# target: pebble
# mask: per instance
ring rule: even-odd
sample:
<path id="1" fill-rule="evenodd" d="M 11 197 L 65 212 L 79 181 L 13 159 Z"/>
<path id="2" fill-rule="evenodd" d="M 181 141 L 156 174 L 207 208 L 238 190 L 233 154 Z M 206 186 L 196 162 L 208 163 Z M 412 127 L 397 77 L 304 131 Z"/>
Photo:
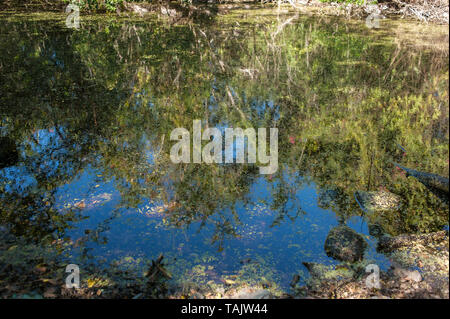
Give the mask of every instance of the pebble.
<path id="1" fill-rule="evenodd" d="M 394 274 L 402 279 L 402 281 L 405 280 L 409 281 L 418 282 L 422 281 L 422 277 L 418 270 L 409 270 L 402 268 L 395 268 L 394 270 Z"/>
<path id="2" fill-rule="evenodd" d="M 422 277 L 420 273 L 416 270 L 412 271 L 409 271 L 406 277 L 407 279 L 411 281 L 418 282 L 422 281 Z"/>

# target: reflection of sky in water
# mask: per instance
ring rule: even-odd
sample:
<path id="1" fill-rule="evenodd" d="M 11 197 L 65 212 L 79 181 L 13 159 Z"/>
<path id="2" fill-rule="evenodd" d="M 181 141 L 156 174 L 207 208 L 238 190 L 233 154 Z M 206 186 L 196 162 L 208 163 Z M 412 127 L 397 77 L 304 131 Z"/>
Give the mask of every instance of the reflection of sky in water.
<path id="1" fill-rule="evenodd" d="M 192 26 L 165 30 L 162 34 L 151 32 L 136 33 L 136 37 L 124 37 L 119 50 L 106 50 L 103 53 L 113 52 L 95 62 L 96 48 L 83 45 L 87 40 L 82 36 L 74 38 L 73 50 L 66 46 L 66 37 L 49 37 L 44 47 L 37 43 L 33 36 L 18 46 L 24 52 L 32 48 L 34 53 L 39 47 L 40 59 L 32 59 L 25 66 L 46 75 L 45 82 L 16 87 L 34 99 L 29 119 L 22 128 L 29 138 L 28 128 L 45 127 L 58 124 L 61 126 L 34 131 L 31 138 L 20 146 L 21 159 L 17 166 L 0 169 L 0 179 L 5 179 L 5 192 L 18 193 L 19 195 L 36 194 L 37 205 L 51 195 L 55 184 L 38 183 L 39 177 L 57 183 L 56 208 L 62 212 L 64 207 L 80 207 L 87 218 L 69 233 L 74 241 L 116 214 L 102 234 L 109 240 L 105 246 L 89 243 L 97 262 L 103 259 L 107 261 L 129 257 L 154 259 L 162 252 L 171 265 L 174 275 L 186 273 L 198 264 L 212 266 L 209 276 L 214 280 L 225 275 L 236 274 L 247 266 L 240 262 L 250 258 L 261 270 L 259 276 L 278 281 L 286 289 L 294 273 L 307 274 L 302 262 L 338 263 L 325 255 L 324 242 L 331 228 L 339 224 L 335 212 L 318 206 L 318 190 L 314 183 L 299 183 L 293 168 L 285 167 L 280 186 L 278 177 L 257 176 L 249 190 L 245 203 L 242 200 L 233 207 L 239 217 L 239 223 L 234 220 L 230 208 L 215 212 L 208 217 L 203 228 L 199 221 L 181 228 L 170 225 L 158 208 L 164 205 L 161 201 L 143 200 L 137 208 L 127 208 L 127 199 L 135 199 L 131 193 L 128 198 L 121 198 L 119 188 L 125 181 L 104 178 L 101 165 L 109 165 L 103 162 L 100 154 L 103 151 L 95 148 L 103 144 L 110 146 L 109 134 L 119 134 L 119 129 L 136 128 L 139 122 L 127 121 L 130 114 L 125 109 L 136 113 L 145 109 L 153 123 L 171 123 L 175 114 L 186 119 L 189 113 L 162 112 L 157 98 L 175 95 L 174 102 L 203 103 L 210 126 L 219 128 L 224 138 L 225 128 L 232 126 L 240 115 L 231 108 L 241 107 L 248 121 L 262 128 L 266 123 L 283 123 L 283 117 L 291 116 L 294 120 L 285 121 L 288 131 L 301 130 L 302 114 L 290 110 L 290 104 L 296 105 L 299 101 L 321 105 L 324 107 L 361 101 L 360 92 L 373 92 L 384 102 L 384 89 L 389 91 L 392 86 L 378 83 L 366 65 L 380 67 L 388 76 L 384 56 L 390 56 L 397 51 L 391 40 L 361 36 L 359 28 L 349 31 L 345 23 L 345 28 L 330 28 L 328 23 L 313 32 L 304 33 L 303 22 L 294 28 L 285 28 L 279 42 L 280 50 L 272 51 L 291 64 L 291 56 L 301 54 L 307 46 L 302 39 L 312 38 L 311 45 L 318 44 L 316 52 L 312 52 L 316 61 L 313 70 L 301 63 L 293 63 L 285 70 L 281 63 L 272 61 L 270 51 L 263 54 L 259 43 L 266 43 L 266 34 L 253 33 L 253 51 L 242 50 L 242 52 L 225 59 L 227 53 L 234 53 L 233 41 L 228 41 L 228 30 L 222 30 L 223 39 L 214 29 L 210 39 L 219 45 L 210 52 L 224 59 L 230 69 L 225 72 L 216 72 L 217 65 L 210 61 L 208 70 L 195 57 L 197 54 L 203 60 L 206 52 L 208 57 L 210 51 L 191 47 L 193 54 L 178 56 L 188 88 L 173 90 L 175 81 L 168 91 L 164 88 L 166 80 L 171 79 L 171 62 L 166 71 L 160 64 L 171 61 L 164 58 L 165 51 L 157 48 L 168 43 L 170 51 L 185 50 L 192 33 Z M 145 156 L 148 165 L 136 163 L 139 172 L 154 168 L 154 150 L 160 150 L 160 137 L 148 136 L 142 132 L 142 140 L 138 142 L 130 135 L 127 143 L 111 145 L 114 152 L 113 160 L 122 160 L 128 149 L 132 155 Z M 73 106 L 70 101 L 83 101 L 87 106 L 98 105 L 98 117 L 94 114 L 95 130 L 88 129 L 89 122 L 67 121 L 70 129 L 64 130 L 66 116 L 76 116 L 79 114 L 65 111 Z M 386 258 L 376 253 L 373 238 L 369 236 L 368 227 L 362 217 L 354 216 L 347 221 L 347 225 L 366 236 L 370 246 L 365 256 L 385 269 Z M 263 70 L 254 85 L 246 85 L 247 77 L 236 77 L 233 74 L 256 61 L 241 58 L 247 53 L 255 54 Z M 277 185 L 288 199 L 285 205 L 286 217 L 273 227 L 279 212 L 272 209 Z M 230 222 L 228 230 L 235 230 L 239 238 L 228 235 L 220 242 L 210 242 L 216 233 L 218 225 L 226 219 Z M 90 78 L 77 81 L 78 75 L 85 69 L 86 59 L 77 59 L 80 48 L 89 62 Z M 330 109 L 330 117 L 310 119 L 305 124 L 331 124 L 334 108 Z M 139 50 L 119 60 L 114 56 L 128 46 L 135 49 L 139 38 Z M 405 60 L 407 64 L 419 66 L 428 60 L 434 61 L 434 55 Z M 18 129 L 13 123 L 0 123 L 1 136 Z M 356 112 L 354 137 L 364 132 L 366 119 L 360 123 Z M 130 99 L 126 91 L 126 99 L 131 103 L 125 108 L 120 87 L 133 90 L 134 96 Z M 101 88 L 108 88 L 108 92 L 113 84 L 117 89 L 117 105 L 111 91 L 103 96 Z M 409 86 L 407 92 L 422 94 L 422 84 Z M 399 130 L 397 137 L 402 141 L 415 131 Z M 203 99 L 184 99 L 184 94 L 199 93 Z M 107 28 L 110 36 L 123 35 L 115 27 Z M 154 186 L 136 176 L 139 185 L 145 188 Z M 89 120 L 92 112 L 82 107 L 83 119 Z M 163 186 L 173 199 L 170 179 Z M 244 146 L 234 141 L 233 156 Z M 375 49 L 379 54 L 361 54 L 366 48 Z M 411 76 L 399 77 L 400 83 L 409 83 Z M 101 98 L 111 106 L 101 111 Z M 326 134 L 335 134 L 332 128 L 322 127 Z M 228 116 L 222 114 L 222 104 L 226 103 Z M 70 134 L 81 134 L 81 138 L 70 139 Z M 250 32 L 235 40 L 249 39 Z M 386 128 L 373 122 L 375 130 Z M 225 200 L 218 195 L 212 199 L 218 202 Z M 342 45 L 343 38 L 354 50 L 348 50 L 348 45 Z M 155 73 L 147 70 L 147 66 L 155 66 Z M 338 40 L 330 42 L 326 39 L 333 35 Z M 258 59 L 268 54 L 267 63 Z M 151 31 L 147 22 L 138 22 Z M 308 131 L 315 136 L 321 133 L 315 130 Z M 117 165 L 129 165 L 128 159 Z M 154 130 L 144 125 L 150 135 Z M 394 98 L 400 91 L 394 90 L 392 95 Z M 143 45 L 148 39 L 152 46 Z M 375 95 L 367 95 L 369 102 Z M 169 143 L 169 136 L 165 136 L 165 143 Z M 371 143 L 365 139 L 359 144 Z M 153 214 L 144 214 L 153 208 Z M 21 61 L 13 65 L 20 68 Z M 291 81 L 295 84 L 291 94 Z M 57 91 L 47 92 L 49 87 Z M 323 169 L 335 169 L 328 165 Z M 152 76 L 145 80 L 144 74 Z M 104 169 L 114 174 L 115 170 Z"/>
<path id="2" fill-rule="evenodd" d="M 284 207 L 287 215 L 279 224 L 272 226 L 279 213 L 270 209 L 273 202 L 272 189 L 279 187 L 278 182 L 262 175 L 251 186 L 248 197 L 248 203 L 238 202 L 235 207 L 240 223 L 233 221 L 232 214 L 228 211 L 221 212 L 235 229 L 239 237 L 225 236 L 220 251 L 218 242 L 211 243 L 219 220 L 216 212 L 209 217 L 204 227 L 200 227 L 200 222 L 195 222 L 188 226 L 177 228 L 169 224 L 164 217 L 164 213 L 157 214 L 155 209 L 164 203 L 147 199 L 136 208 L 129 208 L 122 202 L 113 180 L 105 182 L 101 173 L 88 167 L 71 182 L 59 188 L 56 194 L 56 206 L 60 208 L 79 203 L 84 200 L 85 206 L 83 210 L 84 215 L 90 217 L 69 233 L 74 241 L 83 235 L 85 229 L 94 229 L 116 212 L 118 216 L 113 219 L 101 235 L 109 239 L 105 246 L 88 242 L 87 247 L 92 248 L 91 254 L 99 261 L 110 261 L 128 257 L 137 258 L 156 258 L 161 252 L 170 260 L 174 274 L 186 274 L 196 265 L 212 266 L 208 274 L 215 281 L 225 275 L 236 274 L 247 266 L 240 262 L 249 259 L 260 275 L 280 283 L 286 290 L 292 277 L 296 273 L 307 274 L 306 269 L 302 266 L 302 262 L 318 262 L 326 264 L 337 263 L 326 256 L 323 248 L 325 240 L 330 229 L 338 225 L 335 213 L 318 207 L 318 195 L 314 184 L 304 184 L 303 188 L 297 190 L 294 181 L 302 178 L 285 170 L 281 188 L 289 194 L 289 198 Z M 59 167 L 56 152 L 67 152 L 58 144 L 58 134 L 52 129 L 37 131 L 34 137 L 40 144 L 30 143 L 31 149 L 38 154 L 54 154 L 52 158 L 42 158 L 41 167 L 55 169 Z M 387 263 L 386 257 L 375 253 L 375 240 L 368 235 L 368 226 L 361 217 L 354 216 L 347 222 L 350 227 L 366 236 L 371 246 L 365 256 L 385 269 Z M 2 170 L 2 176 L 14 181 L 9 187 L 15 189 L 32 190 L 35 181 L 22 165 Z M 156 147 L 144 141 L 149 164 L 153 163 L 152 149 Z M 154 213 L 145 215 L 152 208 Z M 227 124 L 219 127 L 223 131 Z M 57 150 L 49 153 L 49 149 Z"/>
<path id="3" fill-rule="evenodd" d="M 223 250 L 219 251 L 219 243 L 211 244 L 211 239 L 214 233 L 215 214 L 211 215 L 205 226 L 201 228 L 199 223 L 194 223 L 187 227 L 179 228 L 165 224 L 162 216 L 155 214 L 150 218 L 141 213 L 147 205 L 157 206 L 161 204 L 148 202 L 140 205 L 138 209 L 120 208 L 121 215 L 110 222 L 110 228 L 102 234 L 108 238 L 107 246 L 89 245 L 92 249 L 91 254 L 106 261 L 128 257 L 137 258 L 156 258 L 161 252 L 171 261 L 174 274 L 184 274 L 197 265 L 213 266 L 214 270 L 209 272 L 212 280 L 218 280 L 221 276 L 236 274 L 245 266 L 240 261 L 250 258 L 254 266 L 260 269 L 262 274 L 269 273 L 266 277 L 278 281 L 283 288 L 288 289 L 288 285 L 294 274 L 299 272 L 308 273 L 302 265 L 303 261 L 336 264 L 332 259 L 327 257 L 323 248 L 326 237 L 330 229 L 338 224 L 335 214 L 330 210 L 321 209 L 317 205 L 317 194 L 314 185 L 307 186 L 295 192 L 293 199 L 288 201 L 286 206 L 290 216 L 295 216 L 295 211 L 300 208 L 305 212 L 293 220 L 286 217 L 279 225 L 271 227 L 277 214 L 269 208 L 271 203 L 271 183 L 261 176 L 252 186 L 249 193 L 250 203 L 246 206 L 242 203 L 236 204 L 236 210 L 242 223 L 235 228 L 240 238 L 228 237 L 223 241 Z M 84 229 L 92 229 L 110 216 L 120 202 L 119 193 L 115 190 L 112 182 L 98 184 L 98 174 L 88 170 L 74 182 L 59 189 L 61 203 L 87 198 L 100 199 L 93 207 L 87 206 L 84 213 L 91 217 L 81 224 L 80 228 L 72 232 L 74 239 L 82 235 Z M 369 237 L 367 225 L 360 217 L 352 217 L 347 224 L 357 231 L 367 236 L 370 246 L 366 256 L 385 269 L 387 264 L 385 257 L 376 253 L 373 238 Z M 111 199 L 102 197 L 104 193 L 112 194 Z"/>

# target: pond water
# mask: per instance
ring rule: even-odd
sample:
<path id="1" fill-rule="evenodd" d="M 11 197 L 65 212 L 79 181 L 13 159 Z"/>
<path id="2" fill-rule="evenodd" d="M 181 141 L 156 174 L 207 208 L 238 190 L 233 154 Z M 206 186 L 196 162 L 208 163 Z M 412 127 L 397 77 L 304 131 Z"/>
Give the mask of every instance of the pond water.
<path id="1" fill-rule="evenodd" d="M 80 30 L 66 29 L 64 15 L 0 15 L 0 134 L 4 140 L 13 141 L 16 147 L 4 154 L 18 153 L 0 168 L 0 221 L 17 234 L 41 243 L 64 237 L 71 243 L 74 263 L 82 256 L 97 263 L 116 261 L 126 267 L 144 267 L 146 261 L 164 254 L 175 281 L 220 282 L 228 278 L 250 283 L 268 281 L 278 290 L 288 291 L 293 274 L 301 274 L 302 283 L 308 274 L 301 262 L 340 263 L 325 254 L 324 243 L 329 231 L 342 222 L 363 235 L 369 244 L 364 259 L 385 269 L 389 264 L 387 257 L 376 252 L 376 238 L 369 233 L 369 225 L 378 225 L 388 234 L 435 231 L 448 225 L 448 209 L 419 183 L 393 168 L 391 160 L 409 167 L 448 176 L 448 29 L 443 26 L 417 26 L 416 22 L 383 20 L 379 29 L 368 29 L 364 22 L 334 17 L 301 15 L 289 11 L 281 14 L 268 10 L 230 10 L 226 13 L 212 14 L 205 19 L 175 22 L 156 17 L 82 16 Z M 278 171 L 270 175 L 262 175 L 255 164 L 173 164 L 169 156 L 173 143 L 169 138 L 172 129 L 183 127 L 192 132 L 192 122 L 201 119 L 203 127 L 279 128 Z M 353 198 L 356 190 L 388 190 L 401 196 L 406 204 L 401 212 L 365 215 Z"/>

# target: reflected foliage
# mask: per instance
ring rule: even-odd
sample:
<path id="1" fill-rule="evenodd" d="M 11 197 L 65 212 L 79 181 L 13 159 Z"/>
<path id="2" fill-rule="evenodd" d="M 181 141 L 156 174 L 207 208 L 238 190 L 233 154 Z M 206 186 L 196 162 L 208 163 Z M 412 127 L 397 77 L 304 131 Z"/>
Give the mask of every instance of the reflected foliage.
<path id="1" fill-rule="evenodd" d="M 234 207 L 239 202 L 252 206 L 248 194 L 259 173 L 255 165 L 176 165 L 171 163 L 169 134 L 173 128 L 182 127 L 192 130 L 192 119 L 202 119 L 204 127 L 279 127 L 279 170 L 275 175 L 265 177 L 271 187 L 271 209 L 279 213 L 272 226 L 301 216 L 304 208 L 296 204 L 296 190 L 314 182 L 319 191 L 330 192 L 331 200 L 320 205 L 335 212 L 342 221 L 362 213 L 353 198 L 354 191 L 386 189 L 399 195 L 406 201 L 406 209 L 399 215 L 367 216 L 371 223 L 381 224 L 389 234 L 435 231 L 448 223 L 448 209 L 419 183 L 402 175 L 389 161 L 394 160 L 410 167 L 448 176 L 448 51 L 416 48 L 405 39 L 394 41 L 383 35 L 331 18 L 321 21 L 306 17 L 286 16 L 276 23 L 269 23 L 274 17 L 264 15 L 241 21 L 239 12 L 220 18 L 219 23 L 188 23 L 175 25 L 151 20 L 146 21 L 111 18 L 86 18 L 80 31 L 67 29 L 61 20 L 21 19 L 1 17 L 0 32 L 0 113 L 2 141 L 12 141 L 17 148 L 17 159 L 0 169 L 0 223 L 8 225 L 15 234 L 34 240 L 63 236 L 66 229 L 82 218 L 80 208 L 57 209 L 54 197 L 57 189 L 73 181 L 88 168 L 101 172 L 103 182 L 112 181 L 122 197 L 118 208 L 135 208 L 149 198 L 171 204 L 167 219 L 172 226 L 183 227 L 195 222 L 216 225 L 211 241 L 221 243 L 229 236 L 236 236 L 235 227 L 240 222 Z"/>

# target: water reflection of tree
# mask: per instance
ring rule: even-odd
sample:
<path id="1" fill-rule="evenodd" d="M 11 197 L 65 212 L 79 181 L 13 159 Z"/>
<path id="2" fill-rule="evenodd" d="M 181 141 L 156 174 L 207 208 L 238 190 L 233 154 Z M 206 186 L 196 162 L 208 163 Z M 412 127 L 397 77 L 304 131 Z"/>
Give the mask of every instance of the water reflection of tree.
<path id="1" fill-rule="evenodd" d="M 8 34 L 0 51 L 2 74 L 0 78 L 2 131 L 25 149 L 20 162 L 37 182 L 33 189 L 2 193 L 2 221 L 11 224 L 17 233 L 38 239 L 56 230 L 63 232 L 70 222 L 79 218 L 76 211 L 61 213 L 54 209 L 54 189 L 67 183 L 89 166 L 101 171 L 105 180 L 114 180 L 121 194 L 123 207 L 134 207 L 148 197 L 179 203 L 168 218 L 171 223 L 180 227 L 194 222 L 215 223 L 216 231 L 212 239 L 219 242 L 235 234 L 235 225 L 240 221 L 233 206 L 239 201 L 248 201 L 249 190 L 257 175 L 256 167 L 236 165 L 172 165 L 168 159 L 170 143 L 161 144 L 161 137 L 176 127 L 191 128 L 193 119 L 204 119 L 207 126 L 280 127 L 280 171 L 267 179 L 273 183 L 273 209 L 278 212 L 274 225 L 301 213 L 301 209 L 286 206 L 297 195 L 288 188 L 282 172 L 287 172 L 294 180 L 293 189 L 302 187 L 304 180 L 295 176 L 310 176 L 320 189 L 339 188 L 340 200 L 333 210 L 344 219 L 359 213 L 351 194 L 358 189 L 376 189 L 381 186 L 395 190 L 409 199 L 409 210 L 416 218 L 418 209 L 428 208 L 429 223 L 411 228 L 406 221 L 391 232 L 412 229 L 423 231 L 426 225 L 439 226 L 430 212 L 436 207 L 431 196 L 416 196 L 424 190 L 417 186 L 407 188 L 404 181 L 395 180 L 385 159 L 401 155 L 395 147 L 396 142 L 413 145 L 407 160 L 433 172 L 448 174 L 448 151 L 443 148 L 449 136 L 428 134 L 435 127 L 448 132 L 448 113 L 437 112 L 423 77 L 427 73 L 432 75 L 441 100 L 448 105 L 448 79 L 435 65 L 449 69 L 439 53 L 420 54 L 410 49 L 401 49 L 387 41 L 359 35 L 364 30 L 352 30 L 337 20 L 323 25 L 307 18 L 279 28 L 257 20 L 241 28 L 231 24 L 223 28 L 190 24 L 173 27 L 158 23 L 107 21 L 87 23 L 81 31 L 74 32 L 55 26 L 54 22 L 9 22 L 2 26 L 1 34 Z M 35 132 L 45 129 L 52 132 L 58 142 L 37 152 L 30 145 L 40 145 Z M 1 174 L 1 186 L 4 190 L 12 179 Z M 148 160 L 161 146 L 160 157 L 154 162 Z M 407 105 L 416 110 L 412 119 Z M 404 58 L 402 64 L 395 61 L 400 54 Z M 430 161 L 423 159 L 433 151 Z M 420 115 L 426 109 L 430 117 Z"/>

